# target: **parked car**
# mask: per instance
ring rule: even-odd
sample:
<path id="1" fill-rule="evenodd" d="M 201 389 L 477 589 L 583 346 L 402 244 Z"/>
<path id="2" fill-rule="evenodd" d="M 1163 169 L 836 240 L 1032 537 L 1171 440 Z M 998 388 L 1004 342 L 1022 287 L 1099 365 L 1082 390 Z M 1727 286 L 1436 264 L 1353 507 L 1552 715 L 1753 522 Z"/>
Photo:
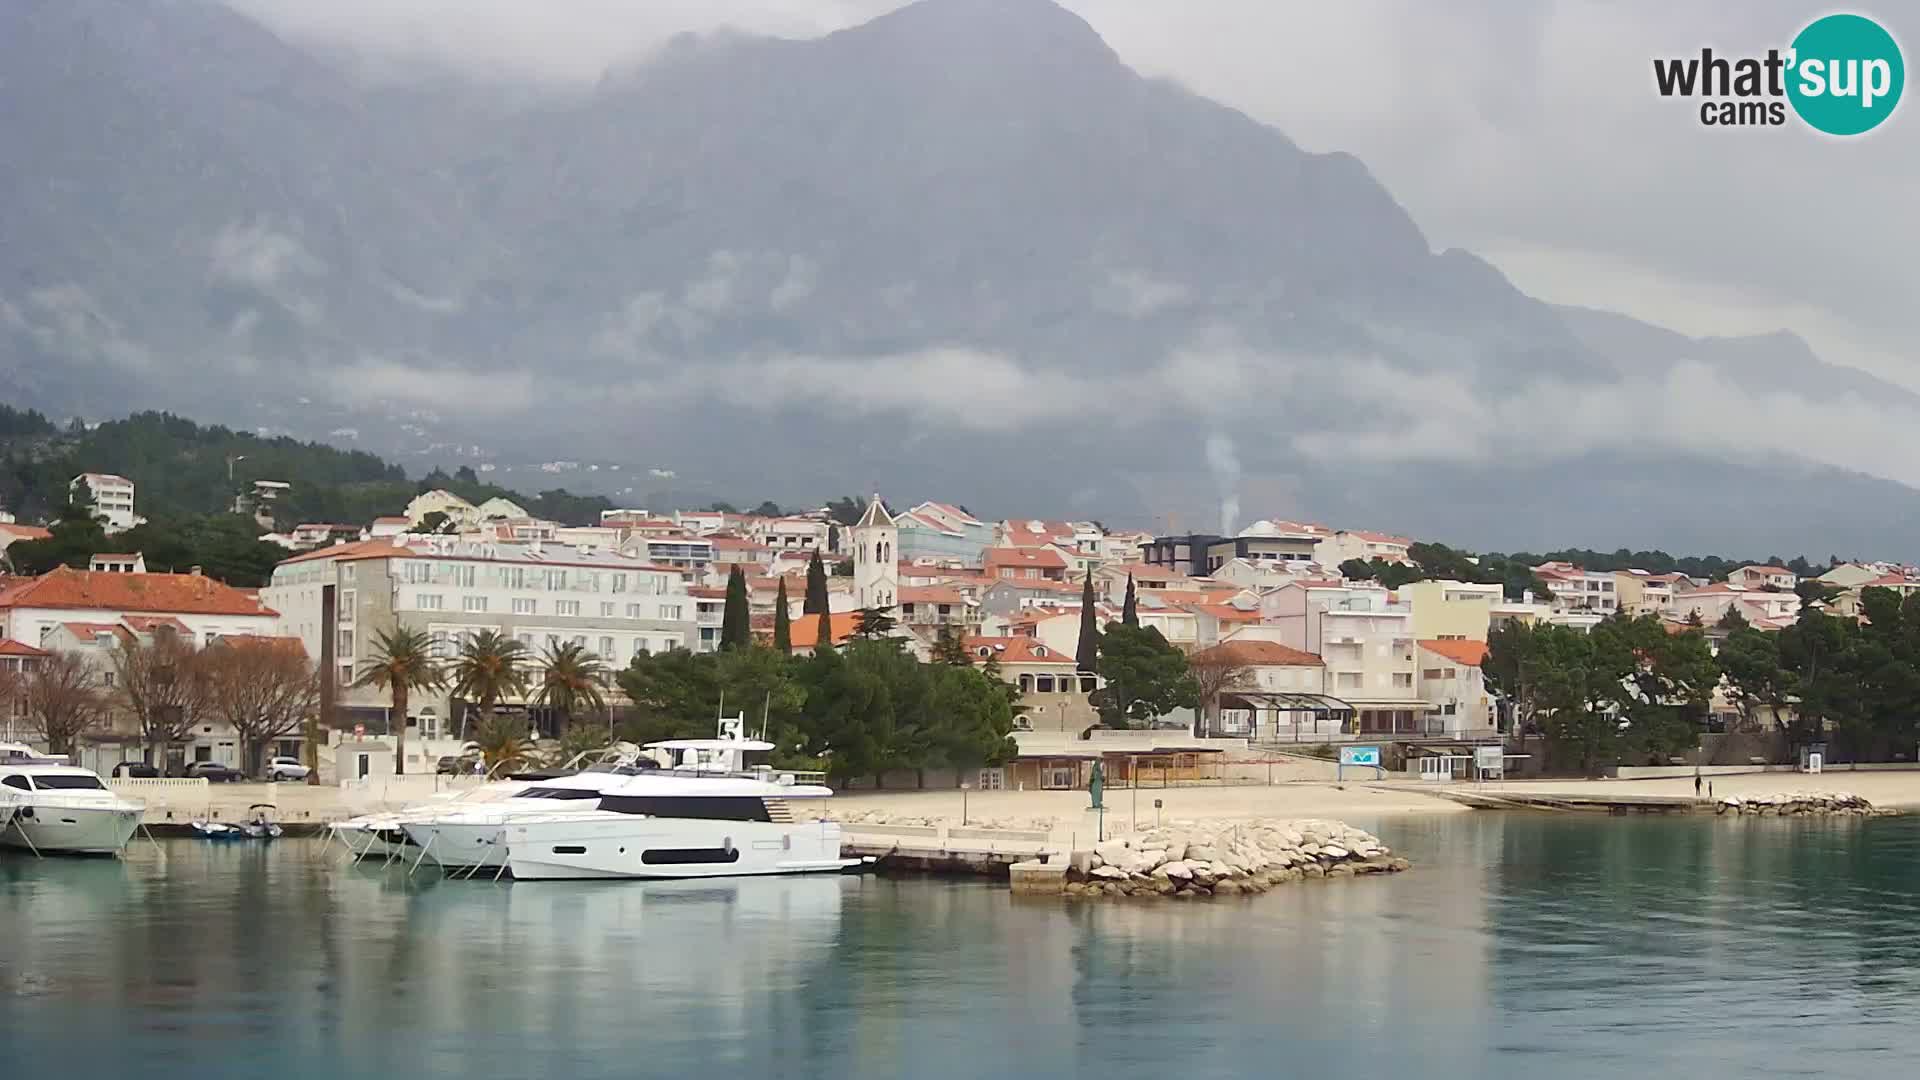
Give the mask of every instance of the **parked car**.
<path id="1" fill-rule="evenodd" d="M 114 765 L 111 771 L 111 776 L 118 778 L 159 778 L 161 774 L 158 769 L 143 762 L 135 761 L 122 761 Z"/>
<path id="2" fill-rule="evenodd" d="M 272 757 L 266 765 L 265 773 L 267 781 L 302 780 L 307 778 L 311 770 L 297 759 L 290 757 Z"/>
<path id="3" fill-rule="evenodd" d="M 439 757 L 435 769 L 437 775 L 463 776 L 475 772 L 475 767 L 481 759 L 478 755 L 450 755 Z"/>
<path id="4" fill-rule="evenodd" d="M 212 783 L 244 781 L 246 777 L 240 771 L 221 763 L 209 761 L 196 761 L 186 767 L 184 774 L 187 778 L 203 778 Z"/>

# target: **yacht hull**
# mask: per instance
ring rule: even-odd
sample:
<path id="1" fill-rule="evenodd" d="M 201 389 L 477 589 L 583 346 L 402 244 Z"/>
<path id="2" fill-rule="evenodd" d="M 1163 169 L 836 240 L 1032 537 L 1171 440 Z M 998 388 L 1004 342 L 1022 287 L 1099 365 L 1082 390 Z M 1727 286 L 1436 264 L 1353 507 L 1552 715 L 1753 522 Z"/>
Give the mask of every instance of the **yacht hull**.
<path id="1" fill-rule="evenodd" d="M 504 849 L 507 866 L 515 880 L 655 880 L 836 872 L 859 862 L 840 857 L 841 827 L 832 821 L 802 824 L 595 814 L 591 819 L 511 822 L 504 827 Z"/>
<path id="2" fill-rule="evenodd" d="M 0 834 L 0 846 L 51 854 L 112 855 L 123 850 L 139 826 L 143 813 L 141 809 L 116 806 L 90 807 L 38 806 L 27 805 L 14 808 L 14 817 Z"/>

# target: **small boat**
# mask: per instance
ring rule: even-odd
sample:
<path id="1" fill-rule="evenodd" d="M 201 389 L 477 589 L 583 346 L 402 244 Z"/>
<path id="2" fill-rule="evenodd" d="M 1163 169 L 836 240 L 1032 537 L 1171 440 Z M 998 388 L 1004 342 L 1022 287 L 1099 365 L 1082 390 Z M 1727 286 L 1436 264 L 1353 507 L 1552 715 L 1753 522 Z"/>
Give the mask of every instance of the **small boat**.
<path id="1" fill-rule="evenodd" d="M 276 839 L 283 835 L 284 829 L 269 818 L 269 812 L 274 808 L 272 804 L 254 804 L 248 808 L 252 816 L 246 821 L 238 824 L 206 821 L 195 821 L 190 824 L 198 835 L 209 840 L 226 841 L 245 839 Z"/>

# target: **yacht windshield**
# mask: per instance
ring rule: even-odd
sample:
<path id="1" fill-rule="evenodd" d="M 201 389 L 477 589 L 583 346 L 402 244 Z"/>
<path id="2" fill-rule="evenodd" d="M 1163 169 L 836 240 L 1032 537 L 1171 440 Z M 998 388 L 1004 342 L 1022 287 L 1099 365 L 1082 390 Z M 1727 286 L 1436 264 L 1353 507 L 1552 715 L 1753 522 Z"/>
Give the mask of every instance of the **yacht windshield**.
<path id="1" fill-rule="evenodd" d="M 536 788 L 528 789 L 520 794 L 518 798 L 569 800 L 596 799 L 601 796 L 601 792 L 591 789 L 550 787 L 552 788 Z"/>
<path id="2" fill-rule="evenodd" d="M 38 775 L 33 778 L 36 787 L 43 790 L 63 789 L 104 790 L 104 785 L 98 778 L 88 775 Z"/>

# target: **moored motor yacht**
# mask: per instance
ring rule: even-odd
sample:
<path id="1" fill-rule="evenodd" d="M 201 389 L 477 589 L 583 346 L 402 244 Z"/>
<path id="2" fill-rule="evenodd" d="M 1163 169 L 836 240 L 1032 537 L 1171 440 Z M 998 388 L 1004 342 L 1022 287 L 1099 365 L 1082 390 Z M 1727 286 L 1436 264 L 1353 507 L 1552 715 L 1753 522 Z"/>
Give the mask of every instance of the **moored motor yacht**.
<path id="1" fill-rule="evenodd" d="M 69 764 L 63 755 L 36 755 L 26 748 L 9 744 L 0 746 L 0 828 L 0 845 L 45 854 L 116 854 L 124 848 L 140 824 L 144 805 L 121 797 L 107 788 L 96 773 Z"/>
<path id="2" fill-rule="evenodd" d="M 839 871 L 860 861 L 841 858 L 842 827 L 831 821 L 795 823 L 789 800 L 832 797 L 831 788 L 744 777 L 697 777 L 641 775 L 602 792 L 595 810 L 575 813 L 511 818 L 502 825 L 497 843 L 504 846 L 506 865 L 516 880 L 613 879 L 674 879 Z"/>

